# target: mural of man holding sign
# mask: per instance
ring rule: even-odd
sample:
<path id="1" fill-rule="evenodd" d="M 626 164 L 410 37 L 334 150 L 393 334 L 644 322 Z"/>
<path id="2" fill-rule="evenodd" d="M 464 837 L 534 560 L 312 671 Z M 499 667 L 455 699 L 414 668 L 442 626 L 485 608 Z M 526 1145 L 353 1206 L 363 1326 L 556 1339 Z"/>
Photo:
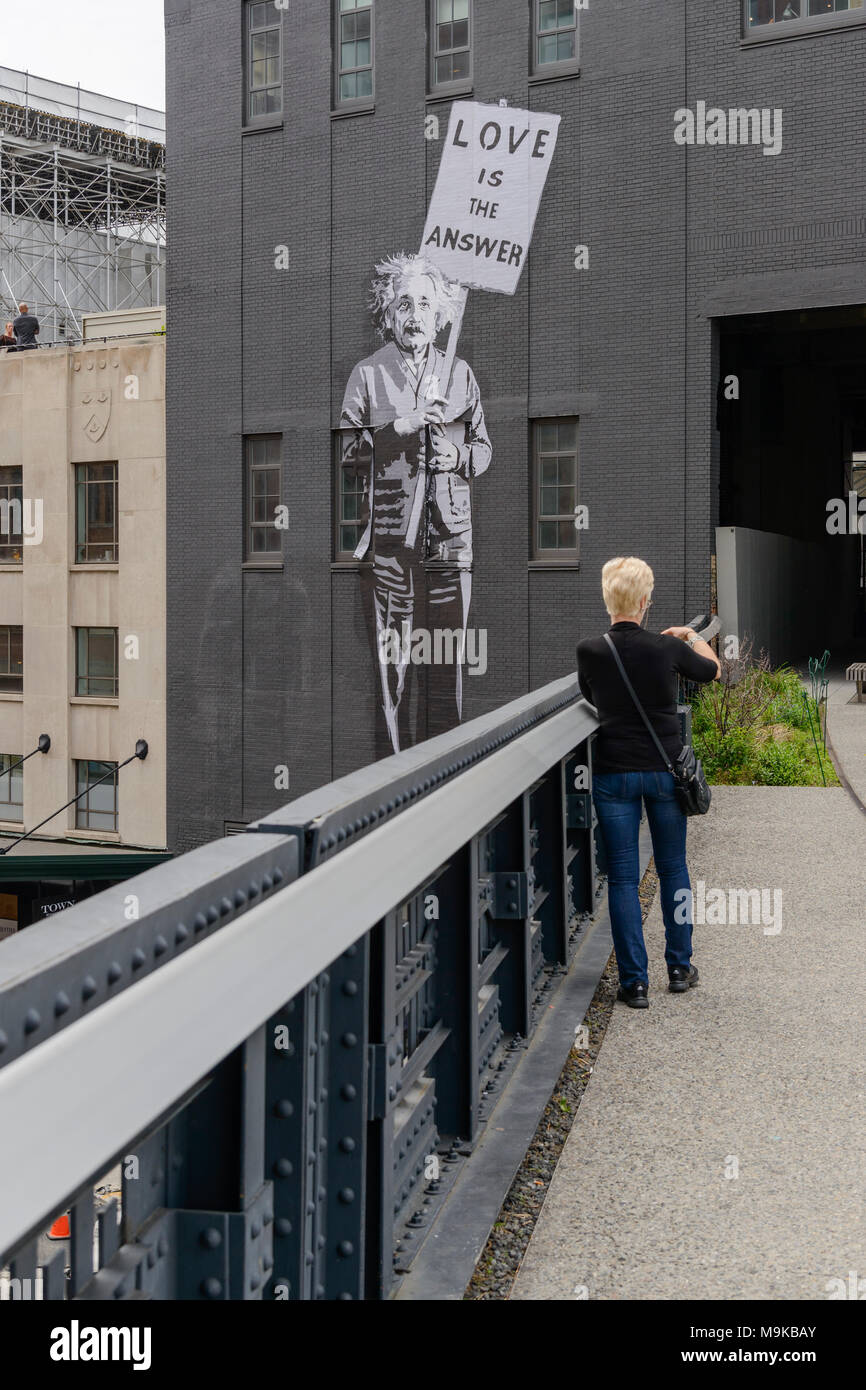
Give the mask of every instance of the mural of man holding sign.
<path id="1" fill-rule="evenodd" d="M 555 148 L 559 116 L 460 102 L 453 104 L 447 138 L 418 256 L 394 256 L 377 265 L 371 304 L 384 347 L 354 367 L 345 392 L 341 416 L 343 466 L 358 469 L 365 481 L 369 520 L 354 556 L 374 560 L 362 576 L 368 620 L 375 647 L 385 732 L 377 749 L 380 756 L 410 743 L 407 679 L 417 650 L 427 653 L 427 736 L 444 731 L 462 719 L 462 687 L 471 587 L 472 548 L 471 481 L 488 469 L 492 457 L 478 386 L 469 364 L 455 356 L 469 287 L 514 295 L 526 259 L 540 199 Z M 454 662 L 444 664 L 432 657 L 431 628 L 451 634 Z M 414 645 L 417 615 L 424 614 L 428 647 Z M 446 351 L 435 348 L 436 335 L 451 324 Z"/>

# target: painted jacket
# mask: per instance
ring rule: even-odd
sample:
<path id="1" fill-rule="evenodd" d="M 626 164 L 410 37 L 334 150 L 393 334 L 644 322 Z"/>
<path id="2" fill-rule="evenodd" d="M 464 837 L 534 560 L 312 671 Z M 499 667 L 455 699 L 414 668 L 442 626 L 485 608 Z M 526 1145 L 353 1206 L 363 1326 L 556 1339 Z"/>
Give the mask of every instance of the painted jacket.
<path id="1" fill-rule="evenodd" d="M 397 345 L 391 341 L 354 367 L 346 388 L 341 414 L 342 466 L 353 465 L 368 475 L 369 521 L 354 554 L 358 560 L 366 556 L 373 536 L 403 541 L 410 548 L 426 526 L 428 554 L 435 553 L 437 543 L 458 534 L 469 542 L 471 529 L 470 480 L 484 472 L 490 464 L 492 451 L 486 429 L 478 385 L 469 365 L 459 357 L 455 359 L 448 397 L 445 434 L 459 448 L 459 463 L 453 471 L 441 472 L 426 469 L 431 448 L 428 429 L 408 437 L 397 435 L 392 422 L 419 409 L 431 374 L 439 376 L 445 355 L 433 346 L 428 351 L 427 363 L 416 381 Z"/>

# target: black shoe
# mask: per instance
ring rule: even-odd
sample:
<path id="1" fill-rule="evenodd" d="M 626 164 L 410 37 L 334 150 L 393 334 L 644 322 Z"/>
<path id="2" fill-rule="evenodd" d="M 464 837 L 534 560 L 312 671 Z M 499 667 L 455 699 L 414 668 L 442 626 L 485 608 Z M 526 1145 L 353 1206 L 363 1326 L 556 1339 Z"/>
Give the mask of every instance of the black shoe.
<path id="1" fill-rule="evenodd" d="M 696 967 L 690 965 L 688 969 L 680 967 L 676 967 L 669 971 L 669 992 L 686 992 L 689 988 L 699 984 L 699 975 Z"/>
<path id="2" fill-rule="evenodd" d="M 632 1008 L 648 1008 L 648 987 L 646 983 L 639 981 L 633 985 L 626 987 L 620 985 L 618 991 L 617 998 Z"/>

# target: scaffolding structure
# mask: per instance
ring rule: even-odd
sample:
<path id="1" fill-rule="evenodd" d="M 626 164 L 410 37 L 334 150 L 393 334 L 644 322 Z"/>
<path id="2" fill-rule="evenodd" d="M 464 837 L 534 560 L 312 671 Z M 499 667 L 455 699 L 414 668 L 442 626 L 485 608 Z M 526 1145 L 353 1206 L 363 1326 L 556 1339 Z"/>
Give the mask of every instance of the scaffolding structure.
<path id="1" fill-rule="evenodd" d="M 41 343 L 80 341 L 83 314 L 155 306 L 163 302 L 165 278 L 165 138 L 163 113 L 0 67 L 0 313 L 5 323 L 25 300 L 41 322 Z"/>

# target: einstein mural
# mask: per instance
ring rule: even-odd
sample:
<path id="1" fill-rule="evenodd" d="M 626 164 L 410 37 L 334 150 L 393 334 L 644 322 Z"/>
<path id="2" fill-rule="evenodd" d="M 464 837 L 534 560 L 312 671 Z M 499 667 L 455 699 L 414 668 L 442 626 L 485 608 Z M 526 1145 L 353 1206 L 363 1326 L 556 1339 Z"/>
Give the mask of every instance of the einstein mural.
<path id="1" fill-rule="evenodd" d="M 456 352 L 469 287 L 513 295 L 522 271 L 556 139 L 559 117 L 469 103 L 455 103 L 419 253 L 394 253 L 376 265 L 369 303 L 381 347 L 354 366 L 345 389 L 340 420 L 342 465 L 363 483 L 367 520 L 354 556 L 367 561 L 360 578 L 376 671 L 378 757 L 453 727 L 463 719 L 464 669 L 480 675 L 486 670 L 486 635 L 469 628 L 473 559 L 472 484 L 489 470 L 493 454 L 478 384 L 470 366 Z M 418 670 L 423 684 L 416 730 L 410 726 L 412 685 Z M 447 328 L 446 349 L 436 344 Z"/>
<path id="2" fill-rule="evenodd" d="M 354 367 L 346 387 L 341 416 L 344 465 L 365 471 L 368 521 L 354 557 L 364 559 L 372 552 L 372 572 L 364 574 L 368 620 L 373 634 L 382 714 L 391 752 L 413 741 L 408 726 L 408 685 L 413 667 L 423 666 L 427 673 L 427 736 L 451 727 L 462 718 L 462 683 L 471 592 L 472 530 L 470 482 L 488 470 L 492 457 L 478 385 L 469 364 L 455 357 L 448 381 L 444 378 L 445 354 L 434 344 L 439 333 L 452 321 L 461 293 L 426 256 L 400 253 L 377 265 L 370 303 L 382 347 Z"/>

